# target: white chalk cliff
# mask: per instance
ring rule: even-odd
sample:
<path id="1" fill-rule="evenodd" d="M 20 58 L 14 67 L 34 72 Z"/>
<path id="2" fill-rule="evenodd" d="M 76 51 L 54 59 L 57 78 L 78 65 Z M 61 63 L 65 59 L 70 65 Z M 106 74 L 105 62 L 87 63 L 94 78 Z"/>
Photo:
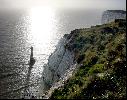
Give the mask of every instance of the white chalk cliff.
<path id="1" fill-rule="evenodd" d="M 107 10 L 106 12 L 105 10 L 102 16 L 102 19 L 101 23 L 104 24 L 114 21 L 116 19 L 126 19 L 126 11 L 122 10 Z"/>
<path id="2" fill-rule="evenodd" d="M 59 81 L 60 80 L 65 80 L 65 78 L 67 78 L 69 74 L 70 71 L 71 73 L 73 68 L 74 68 L 73 64 L 74 65 L 73 59 L 74 61 L 74 56 L 73 52 L 70 51 L 65 48 L 64 45 L 66 44 L 67 40 L 63 37 L 58 44 L 54 53 L 49 57 L 48 64 L 47 63 L 44 67 L 44 70 L 42 74 L 42 80 L 40 90 L 40 94 L 41 92 L 40 96 L 41 94 L 46 93 L 44 92 L 48 90 L 52 87 L 56 88 L 55 87 L 55 83 Z M 63 83 L 59 84 L 59 85 L 63 85 L 61 84 Z"/>

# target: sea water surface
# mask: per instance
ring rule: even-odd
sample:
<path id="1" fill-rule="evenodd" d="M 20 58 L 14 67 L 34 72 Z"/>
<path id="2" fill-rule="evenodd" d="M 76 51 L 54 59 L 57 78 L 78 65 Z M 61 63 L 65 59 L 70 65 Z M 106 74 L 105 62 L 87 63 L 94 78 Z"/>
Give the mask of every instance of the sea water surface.
<path id="1" fill-rule="evenodd" d="M 41 78 L 42 80 L 41 76 L 43 72 L 43 65 L 47 63 L 48 62 L 48 58 L 55 49 L 55 47 L 57 44 L 59 40 L 64 34 L 68 34 L 73 30 L 77 28 L 82 28 L 89 27 L 92 25 L 100 24 L 101 20 L 102 11 L 100 10 L 57 10 L 49 8 L 30 8 L 32 9 L 24 10 L 0 10 L 0 99 L 11 98 L 30 98 L 34 96 L 35 98 L 39 98 L 38 93 L 39 95 L 39 89 Z M 29 68 L 28 61 L 29 63 L 30 55 L 30 47 L 33 46 L 33 55 L 36 61 L 32 68 Z"/>

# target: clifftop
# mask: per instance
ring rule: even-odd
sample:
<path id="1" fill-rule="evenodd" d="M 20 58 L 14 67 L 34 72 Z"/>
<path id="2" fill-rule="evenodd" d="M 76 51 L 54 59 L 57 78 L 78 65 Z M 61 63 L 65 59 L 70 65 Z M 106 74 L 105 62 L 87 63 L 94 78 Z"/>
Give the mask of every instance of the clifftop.
<path id="1" fill-rule="evenodd" d="M 126 14 L 126 11 L 122 10 L 107 10 L 107 12 L 119 13 Z"/>
<path id="2" fill-rule="evenodd" d="M 74 58 L 77 63 L 77 67 L 78 69 L 74 75 L 69 79 L 67 81 L 61 88 L 55 89 L 55 90 L 50 98 L 53 99 L 105 99 L 125 99 L 126 97 L 126 20 L 120 20 L 120 19 L 113 22 L 107 24 L 99 25 L 90 28 L 82 29 L 77 29 L 71 32 L 72 33 L 64 36 L 67 38 L 67 44 L 66 42 L 65 48 L 69 50 L 74 52 Z"/>

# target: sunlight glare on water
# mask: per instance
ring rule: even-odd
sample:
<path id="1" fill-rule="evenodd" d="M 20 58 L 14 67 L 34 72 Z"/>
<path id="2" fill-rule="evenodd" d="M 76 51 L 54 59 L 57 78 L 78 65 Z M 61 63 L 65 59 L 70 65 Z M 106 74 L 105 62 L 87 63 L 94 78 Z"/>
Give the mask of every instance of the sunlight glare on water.
<path id="1" fill-rule="evenodd" d="M 35 52 L 37 48 L 37 53 L 36 51 L 37 55 L 39 53 L 48 54 L 52 48 L 51 47 L 51 43 L 53 39 L 53 35 L 55 35 L 52 33 L 56 32 L 54 28 L 55 28 L 55 17 L 54 19 L 55 15 L 53 9 L 45 7 L 41 8 L 42 7 L 35 7 L 37 8 L 32 8 L 30 12 L 31 28 L 31 40 L 30 40 L 32 43 L 35 49 Z"/>
<path id="2" fill-rule="evenodd" d="M 55 49 L 56 40 L 54 39 L 56 38 L 55 34 L 57 33 L 56 30 L 56 26 L 55 13 L 53 9 L 46 7 L 33 7 L 35 8 L 31 8 L 30 13 L 30 32 L 28 37 L 28 41 L 30 44 L 31 47 L 32 45 L 34 49 L 33 53 L 34 53 L 35 60 L 36 58 L 35 68 L 33 70 L 34 75 L 37 75 L 38 73 L 42 73 L 41 68 L 43 71 L 43 66 L 46 62 L 47 64 L 47 60 L 49 56 Z M 41 75 L 42 74 L 38 75 L 41 76 Z"/>
<path id="3" fill-rule="evenodd" d="M 56 35 L 57 33 L 57 25 L 56 27 L 57 21 L 55 17 L 55 11 L 52 9 L 48 7 L 33 7 L 35 8 L 31 8 L 29 14 L 29 32 L 27 38 L 27 42 L 29 45 L 29 47 L 33 46 L 33 55 L 36 61 L 31 71 L 30 75 L 30 79 L 29 81 L 37 82 L 38 81 L 42 78 L 41 77 L 43 70 L 43 65 L 47 63 L 48 62 L 48 58 L 55 49 L 55 45 L 57 44 L 57 40 L 56 42 L 58 36 Z M 38 90 L 38 89 L 37 85 L 36 87 L 31 87 L 29 92 L 33 93 L 37 95 L 34 91 Z"/>

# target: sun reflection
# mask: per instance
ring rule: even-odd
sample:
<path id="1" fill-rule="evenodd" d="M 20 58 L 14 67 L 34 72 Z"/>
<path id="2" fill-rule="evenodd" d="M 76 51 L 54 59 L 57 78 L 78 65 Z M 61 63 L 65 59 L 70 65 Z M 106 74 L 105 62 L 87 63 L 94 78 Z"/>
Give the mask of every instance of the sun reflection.
<path id="1" fill-rule="evenodd" d="M 53 34 L 55 31 L 54 26 L 55 28 L 55 24 L 54 20 L 55 22 L 54 18 L 55 20 L 54 16 L 55 17 L 53 9 L 45 7 L 41 8 L 42 7 L 35 7 L 37 8 L 32 8 L 30 12 L 31 26 L 31 41 L 32 43 L 35 48 L 36 49 L 40 50 L 41 54 L 43 52 L 45 55 L 45 52 L 48 52 L 52 38 L 53 38 Z"/>
<path id="2" fill-rule="evenodd" d="M 28 41 L 27 41 L 29 45 L 29 47 L 33 46 L 33 55 L 35 58 L 36 62 L 32 69 L 31 74 L 30 80 L 34 81 L 34 82 L 41 78 L 43 70 L 43 65 L 47 63 L 49 55 L 55 50 L 55 46 L 53 45 L 56 45 L 57 29 L 57 21 L 55 17 L 56 17 L 55 15 L 55 11 L 53 9 L 46 7 L 35 7 L 37 8 L 33 8 L 30 10 L 30 14 L 29 17 L 30 15 L 29 24 L 30 22 L 29 28 L 28 26 L 29 31 L 27 38 Z M 35 88 L 35 90 L 39 90 L 37 89 L 36 88 L 38 88 L 39 87 L 35 87 Z M 30 90 L 30 91 L 34 92 L 34 89 Z"/>

